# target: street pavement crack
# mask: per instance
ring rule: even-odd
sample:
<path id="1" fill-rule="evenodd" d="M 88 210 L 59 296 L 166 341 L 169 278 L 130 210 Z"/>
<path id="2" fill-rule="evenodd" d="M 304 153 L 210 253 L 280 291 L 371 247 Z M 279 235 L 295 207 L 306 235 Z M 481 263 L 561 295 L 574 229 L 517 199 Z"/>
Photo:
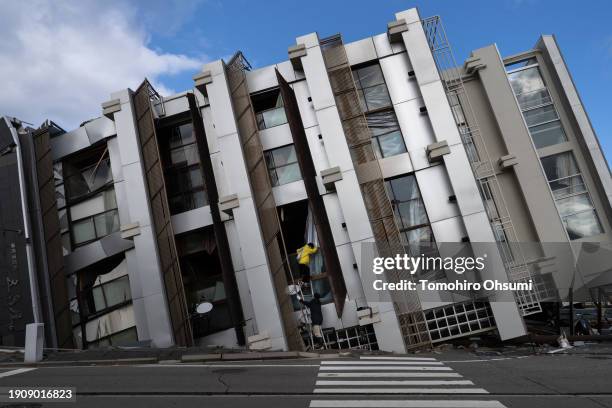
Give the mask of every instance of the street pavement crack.
<path id="1" fill-rule="evenodd" d="M 223 377 L 224 374 L 222 373 L 218 376 L 217 381 L 220 383 L 225 386 L 224 394 L 228 394 L 229 393 L 230 385 L 224 381 L 222 377 Z"/>

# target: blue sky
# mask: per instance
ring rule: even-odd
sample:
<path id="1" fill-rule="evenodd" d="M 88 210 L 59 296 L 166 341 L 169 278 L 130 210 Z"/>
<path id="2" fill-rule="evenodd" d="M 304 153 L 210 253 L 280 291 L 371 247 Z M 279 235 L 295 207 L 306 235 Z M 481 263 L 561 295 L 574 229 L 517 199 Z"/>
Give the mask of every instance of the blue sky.
<path id="1" fill-rule="evenodd" d="M 192 88 L 192 76 L 207 61 L 230 56 L 238 49 L 243 51 L 253 66 L 259 67 L 286 60 L 288 46 L 294 44 L 297 36 L 316 31 L 323 36 L 341 32 L 346 42 L 384 32 L 395 12 L 418 6 L 422 16 L 441 15 L 458 61 L 463 61 L 471 50 L 496 42 L 503 56 L 530 49 L 541 33 L 555 33 L 608 159 L 612 162 L 612 110 L 608 99 L 612 90 L 612 0 L 590 0 L 579 2 L 564 0 L 432 0 L 410 1 L 388 0 L 371 1 L 357 0 L 103 0 L 0 0 L 0 78 L 4 78 L 0 95 L 0 113 L 18 117 L 37 126 L 48 117 L 69 130 L 76 127 L 83 121 L 100 115 L 100 103 L 109 99 L 112 92 L 129 87 L 135 89 L 146 76 L 163 95 Z"/>
<path id="2" fill-rule="evenodd" d="M 463 61 L 471 50 L 496 42 L 503 56 L 507 56 L 531 48 L 540 34 L 555 34 L 608 159 L 612 162 L 612 110 L 609 98 L 612 93 L 612 23 L 612 0 L 591 1 L 497 0 L 465 1 L 437 0 L 411 1 L 331 1 L 253 1 L 240 0 L 223 2 L 205 1 L 198 6 L 195 14 L 187 19 L 182 27 L 171 33 L 162 31 L 152 34 L 152 45 L 189 55 L 194 54 L 192 33 L 196 30 L 200 35 L 195 41 L 200 43 L 209 58 L 220 58 L 231 54 L 238 49 L 242 50 L 253 65 L 257 67 L 285 60 L 287 47 L 292 44 L 297 36 L 315 31 L 324 36 L 340 31 L 347 42 L 383 32 L 396 11 L 418 6 L 422 16 L 441 15 L 458 61 Z M 165 84 L 175 89 L 190 88 L 190 75 L 165 78 Z"/>

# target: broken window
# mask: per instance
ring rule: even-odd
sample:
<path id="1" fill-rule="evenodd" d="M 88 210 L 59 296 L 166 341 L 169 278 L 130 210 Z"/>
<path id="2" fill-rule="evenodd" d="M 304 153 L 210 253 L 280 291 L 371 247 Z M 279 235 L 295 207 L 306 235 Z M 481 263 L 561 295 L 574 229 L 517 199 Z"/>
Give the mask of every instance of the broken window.
<path id="1" fill-rule="evenodd" d="M 55 178 L 57 203 L 59 208 L 60 224 L 62 231 L 62 240 L 65 254 L 73 248 L 90 243 L 119 230 L 120 224 L 107 146 L 100 146 L 93 149 L 75 159 L 69 159 L 57 164 L 55 171 L 57 173 Z"/>
<path id="2" fill-rule="evenodd" d="M 288 284 L 292 285 L 298 281 L 301 277 L 297 257 L 297 250 L 306 244 L 312 242 L 317 248 L 319 245 L 317 234 L 312 215 L 309 209 L 307 200 L 287 204 L 278 208 L 279 217 L 286 251 L 288 255 L 289 267 L 286 271 Z M 317 293 L 321 296 L 320 300 L 322 304 L 333 303 L 333 297 L 321 250 L 311 256 L 309 267 L 310 275 L 310 287 L 302 289 L 305 300 L 311 300 L 314 294 Z M 302 309 L 295 293 L 292 297 L 292 301 L 295 311 Z"/>
<path id="3" fill-rule="evenodd" d="M 394 110 L 385 110 L 366 114 L 367 123 L 372 135 L 372 145 L 378 158 L 384 158 L 404 153 L 407 151 Z"/>
<path id="4" fill-rule="evenodd" d="M 281 125 L 287 123 L 283 100 L 279 89 L 272 90 L 254 94 L 251 96 L 252 104 L 256 117 L 258 129 L 261 130 Z"/>
<path id="5" fill-rule="evenodd" d="M 365 114 L 372 138 L 372 146 L 378 159 L 389 157 L 403 153 L 407 151 L 392 104 L 380 65 L 376 63 L 352 69 L 353 75 L 357 91 L 362 112 Z"/>
<path id="6" fill-rule="evenodd" d="M 73 162 L 69 160 L 65 161 L 62 165 L 64 178 L 64 183 L 66 186 L 67 199 L 74 200 L 95 192 L 112 183 L 113 179 L 109 160 L 108 150 L 105 145 L 104 148 L 99 148 L 92 151 L 77 162 Z"/>
<path id="7" fill-rule="evenodd" d="M 229 307 L 227 303 L 221 268 L 215 238 L 213 227 L 208 227 L 195 231 L 177 236 L 177 248 L 179 255 L 184 287 L 189 310 L 193 312 L 199 303 L 208 302 L 214 306 L 210 312 L 203 315 L 193 315 L 192 320 L 194 338 L 200 338 L 233 327 Z"/>
<path id="8" fill-rule="evenodd" d="M 205 189 L 197 144 L 194 136 L 192 122 L 172 124 L 161 129 L 159 133 L 159 143 L 164 169 L 168 199 L 171 214 L 176 214 L 208 205 L 208 199 Z"/>
<path id="9" fill-rule="evenodd" d="M 129 333 L 128 330 L 133 329 L 135 334 L 135 327 L 129 327 L 133 322 L 131 305 L 132 299 L 126 259 L 121 255 L 109 258 L 81 270 L 67 277 L 67 282 L 73 328 L 77 344 L 86 347 L 97 347 L 124 344 L 138 340 L 135 335 L 122 335 L 119 333 Z M 88 340 L 83 344 L 83 338 Z"/>
<path id="10" fill-rule="evenodd" d="M 294 144 L 285 146 L 269 150 L 264 152 L 266 162 L 272 186 L 277 186 L 293 182 L 302 179 L 301 173 L 298 164 Z"/>

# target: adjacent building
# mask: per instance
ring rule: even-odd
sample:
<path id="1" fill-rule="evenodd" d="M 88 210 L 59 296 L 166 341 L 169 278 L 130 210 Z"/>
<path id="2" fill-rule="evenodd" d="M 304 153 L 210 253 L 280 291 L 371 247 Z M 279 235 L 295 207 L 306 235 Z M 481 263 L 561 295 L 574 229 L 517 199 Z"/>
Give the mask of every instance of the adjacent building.
<path id="1" fill-rule="evenodd" d="M 321 39 L 315 32 L 288 42 L 288 60 L 253 70 L 243 54 L 209 63 L 194 78 L 194 89 L 162 98 L 146 80 L 138 89 L 115 92 L 102 106 L 102 116 L 66 132 L 50 120 L 35 130 L 8 116 L 0 120 L 1 241 L 1 299 L 8 304 L 0 316 L 0 345 L 19 345 L 25 322 L 45 322 L 46 347 L 85 348 L 138 344 L 160 347 L 210 344 L 268 349 L 301 350 L 308 346 L 308 312 L 297 300 L 294 283 L 301 278 L 295 253 L 305 242 L 314 242 L 320 249 L 311 264 L 311 282 L 305 298 L 319 292 L 324 306 L 324 334 L 329 347 L 378 349 L 401 352 L 456 338 L 495 330 L 503 341 L 527 334 L 524 316 L 542 313 L 578 288 L 604 295 L 612 277 L 605 268 L 593 272 L 591 283 L 543 265 L 560 254 L 545 246 L 520 243 L 557 243 L 578 250 L 564 254 L 575 264 L 584 242 L 608 248 L 612 239 L 612 182 L 608 166 L 556 42 L 553 36 L 542 36 L 532 50 L 503 59 L 495 45 L 473 51 L 464 64 L 456 65 L 438 17 L 422 19 L 415 8 L 397 13 L 384 33 L 346 44 L 339 35 Z M 509 282 L 536 281 L 533 291 L 468 299 L 424 298 L 414 291 L 388 301 L 371 300 L 364 289 L 368 265 L 361 262 L 366 248 L 384 254 L 440 251 L 439 243 L 485 243 L 490 265 L 480 278 Z M 213 310 L 203 316 L 194 312 L 196 304 L 210 302 Z M 447 279 L 433 271 L 423 271 L 431 279 Z"/>

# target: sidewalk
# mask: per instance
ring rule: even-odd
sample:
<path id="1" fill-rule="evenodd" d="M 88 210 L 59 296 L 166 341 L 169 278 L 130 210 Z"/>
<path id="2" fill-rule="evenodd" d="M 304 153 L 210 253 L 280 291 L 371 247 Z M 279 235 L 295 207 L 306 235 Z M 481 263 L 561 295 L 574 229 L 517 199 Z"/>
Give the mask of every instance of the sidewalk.
<path id="1" fill-rule="evenodd" d="M 211 347 L 180 347 L 163 349 L 147 348 L 121 348 L 67 351 L 45 351 L 43 361 L 36 364 L 24 364 L 22 351 L 6 349 L 0 349 L 0 367 L 51 366 L 120 365 L 161 364 L 187 364 L 226 361 L 253 361 L 352 357 L 363 355 L 395 355 L 388 352 L 355 350 L 325 350 L 316 352 L 252 351 L 237 349 L 227 349 Z M 592 358 L 612 358 L 612 343 L 586 343 L 562 350 L 556 345 L 534 345 L 530 344 L 497 346 L 454 346 L 450 344 L 442 344 L 430 350 L 407 354 L 411 356 L 430 356 L 438 358 L 463 360 L 478 359 L 511 358 L 532 355 L 560 355 L 573 354 L 598 356 Z"/>

